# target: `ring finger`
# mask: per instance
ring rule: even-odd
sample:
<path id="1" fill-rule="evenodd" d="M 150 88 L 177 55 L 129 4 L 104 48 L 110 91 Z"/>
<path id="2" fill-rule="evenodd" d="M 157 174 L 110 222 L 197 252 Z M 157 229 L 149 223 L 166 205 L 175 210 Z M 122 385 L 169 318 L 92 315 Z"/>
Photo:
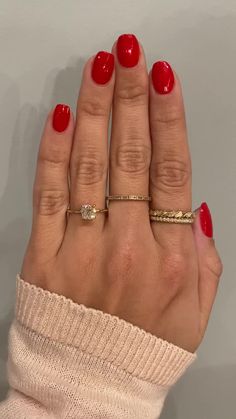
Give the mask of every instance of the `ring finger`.
<path id="1" fill-rule="evenodd" d="M 113 94 L 114 80 L 113 69 L 114 71 L 114 58 L 112 54 L 102 51 L 88 61 L 84 69 L 82 82 L 78 100 L 76 124 L 73 147 L 70 164 L 70 177 L 71 181 L 70 192 L 70 205 L 72 209 L 79 209 L 82 204 L 86 203 L 90 203 L 98 208 L 104 208 L 105 204 L 105 196 L 107 175 L 108 159 L 108 127 Z M 89 223 L 85 223 L 81 216 L 75 215 L 71 215 L 69 219 L 69 228 L 77 230 L 77 227 L 83 223 L 84 227 L 92 225 Z M 104 214 L 99 214 L 93 227 L 100 228 L 104 223 Z"/>

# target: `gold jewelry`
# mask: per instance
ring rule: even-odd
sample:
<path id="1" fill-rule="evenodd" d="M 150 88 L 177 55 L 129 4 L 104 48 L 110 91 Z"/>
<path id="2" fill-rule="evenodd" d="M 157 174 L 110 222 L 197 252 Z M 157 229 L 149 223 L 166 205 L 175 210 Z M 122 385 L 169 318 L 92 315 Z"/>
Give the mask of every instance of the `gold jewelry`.
<path id="1" fill-rule="evenodd" d="M 151 197 L 150 196 L 140 195 L 112 195 L 110 196 L 106 196 L 106 200 L 107 202 L 111 200 L 127 200 L 144 201 L 151 201 Z"/>
<path id="2" fill-rule="evenodd" d="M 98 209 L 97 210 L 96 205 L 86 204 L 82 204 L 84 205 L 81 205 L 80 209 L 77 209 L 73 210 L 68 207 L 67 209 L 67 213 L 70 214 L 79 214 L 81 215 L 83 220 L 94 220 L 96 217 L 97 213 L 109 212 L 107 208 L 102 209 Z"/>
<path id="3" fill-rule="evenodd" d="M 195 213 L 191 211 L 186 212 L 180 211 L 182 210 L 174 211 L 170 211 L 154 209 L 150 209 L 149 211 L 150 219 L 153 221 L 160 222 L 173 223 L 186 224 L 190 224 L 194 222 L 195 217 Z"/>

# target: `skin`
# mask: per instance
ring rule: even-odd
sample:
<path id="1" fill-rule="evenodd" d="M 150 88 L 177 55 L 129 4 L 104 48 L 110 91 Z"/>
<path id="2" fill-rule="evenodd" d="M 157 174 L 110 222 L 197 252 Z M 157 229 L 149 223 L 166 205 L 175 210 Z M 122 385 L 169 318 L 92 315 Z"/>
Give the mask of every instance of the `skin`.
<path id="1" fill-rule="evenodd" d="M 174 88 L 170 94 L 160 95 L 154 89 L 146 65 L 142 46 L 138 65 L 132 68 L 124 68 L 118 63 L 115 44 L 112 50 L 115 57 L 115 70 L 110 81 L 104 85 L 98 85 L 91 78 L 92 56 L 84 67 L 75 121 L 71 115 L 69 127 L 61 134 L 52 128 L 52 111 L 48 116 L 40 145 L 33 194 L 33 216 L 32 229 L 20 274 L 24 280 L 55 293 L 64 295 L 76 302 L 117 316 L 157 336 L 192 352 L 196 350 L 204 335 L 222 270 L 222 264 L 215 248 L 214 240 L 207 237 L 202 233 L 198 212 L 194 225 L 179 225 L 151 222 L 148 214 L 149 202 L 113 201 L 109 203 L 109 215 L 98 214 L 96 220 L 89 222 L 83 221 L 80 215 L 65 215 L 68 204 L 74 209 L 87 202 L 94 204 L 99 208 L 104 208 L 107 176 L 109 169 L 109 194 L 143 194 L 152 196 L 151 208 L 191 210 L 191 164 L 188 146 L 183 101 L 180 82 L 176 73 Z M 111 145 L 108 151 L 108 123 L 113 102 Z"/>

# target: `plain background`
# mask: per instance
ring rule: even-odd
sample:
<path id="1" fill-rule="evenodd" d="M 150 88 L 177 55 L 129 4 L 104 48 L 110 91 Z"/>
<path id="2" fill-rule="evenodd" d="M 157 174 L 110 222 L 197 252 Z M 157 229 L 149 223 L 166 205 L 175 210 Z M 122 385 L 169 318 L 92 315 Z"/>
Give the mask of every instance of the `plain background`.
<path id="1" fill-rule="evenodd" d="M 225 266 L 221 284 L 205 340 L 198 352 L 198 360 L 177 385 L 168 397 L 162 419 L 235 419 L 236 351 L 236 334 L 235 329 L 236 307 L 235 254 L 236 200 L 235 195 L 236 163 L 236 87 L 236 0 L 162 0 L 66 0 L 0 0 L 0 159 L 0 315 L 0 395 L 2 399 L 6 392 L 5 364 L 7 353 L 7 335 L 14 304 L 15 275 L 19 271 L 31 225 L 31 193 L 35 167 L 36 155 L 43 124 L 48 110 L 58 102 L 69 103 L 74 110 L 83 66 L 88 57 L 102 49 L 110 49 L 117 36 L 122 33 L 135 33 L 145 48 L 149 68 L 157 59 L 166 59 L 171 63 L 182 79 L 186 106 L 190 144 L 193 162 L 193 208 L 206 199 L 213 213 L 216 243 Z"/>

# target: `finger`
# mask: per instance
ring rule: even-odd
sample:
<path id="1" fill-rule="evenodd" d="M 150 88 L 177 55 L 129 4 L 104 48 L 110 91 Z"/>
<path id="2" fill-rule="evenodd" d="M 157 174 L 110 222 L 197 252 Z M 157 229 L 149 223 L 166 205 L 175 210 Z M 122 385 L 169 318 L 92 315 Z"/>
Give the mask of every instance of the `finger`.
<path id="1" fill-rule="evenodd" d="M 206 203 L 203 203 L 197 212 L 197 216 L 193 228 L 195 240 L 197 248 L 199 263 L 199 297 L 201 313 L 202 327 L 202 334 L 205 331 L 212 308 L 215 299 L 220 277 L 222 273 L 222 263 L 215 247 L 213 236 L 213 231 L 211 215 L 208 207 Z"/>
<path id="2" fill-rule="evenodd" d="M 68 106 L 60 104 L 56 106 L 55 110 L 49 114 L 42 137 L 39 149 L 33 195 L 33 221 L 31 239 L 31 248 L 36 249 L 41 258 L 54 256 L 57 252 L 61 244 L 64 235 L 66 224 L 66 211 L 69 200 L 68 175 L 68 171 L 72 142 L 74 126 L 73 117 Z"/>
<path id="3" fill-rule="evenodd" d="M 127 194 L 148 195 L 149 185 L 149 170 L 151 147 L 149 130 L 148 107 L 148 76 L 143 49 L 142 48 L 134 35 L 121 35 L 113 47 L 113 52 L 115 57 L 116 69 L 116 80 L 114 94 L 112 122 L 112 130 L 110 152 L 109 191 L 110 194 Z M 109 205 L 109 219 L 116 222 L 119 217 L 119 222 L 127 222 L 127 216 L 133 218 L 134 212 L 138 213 L 141 217 L 145 214 L 148 223 L 148 202 L 137 202 L 123 201 L 122 204 L 116 201 L 111 201 Z M 121 217 L 123 212 L 126 217 Z"/>
<path id="4" fill-rule="evenodd" d="M 178 210 L 189 211 L 191 208 L 191 165 L 186 128 L 184 107 L 180 83 L 176 74 L 174 74 L 169 64 L 165 62 L 157 62 L 153 66 L 150 78 L 150 123 L 152 143 L 152 158 L 150 170 L 150 188 L 152 199 L 152 208 L 167 210 Z M 169 241 L 170 235 L 175 234 L 175 238 L 182 240 L 187 231 L 192 229 L 188 226 L 154 223 L 152 223 L 154 233 L 161 241 L 165 240 Z"/>
<path id="5" fill-rule="evenodd" d="M 91 58 L 85 66 L 78 100 L 76 125 L 72 152 L 70 164 L 71 187 L 70 192 L 70 205 L 72 209 L 79 209 L 81 204 L 88 203 L 95 204 L 97 208 L 104 208 L 108 161 L 108 127 L 113 94 L 114 80 L 113 70 L 114 68 L 114 58 L 112 54 L 102 51 L 95 56 Z M 79 226 L 85 221 L 78 215 L 70 215 L 68 228 L 74 228 Z M 99 214 L 93 226 L 102 226 L 104 222 L 105 218 L 104 214 Z"/>

